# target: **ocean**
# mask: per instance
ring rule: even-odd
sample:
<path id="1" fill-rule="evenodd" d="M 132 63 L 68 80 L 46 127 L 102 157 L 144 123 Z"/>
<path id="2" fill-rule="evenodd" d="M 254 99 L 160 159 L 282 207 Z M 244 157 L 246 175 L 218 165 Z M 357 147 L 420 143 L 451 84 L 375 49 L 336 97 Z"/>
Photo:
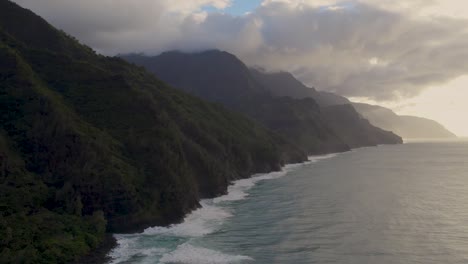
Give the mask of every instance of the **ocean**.
<path id="1" fill-rule="evenodd" d="M 152 227 L 139 234 L 115 235 L 119 244 L 110 254 L 113 263 L 171 263 L 204 264 L 247 263 L 335 263 L 352 264 L 375 263 L 379 264 L 408 263 L 440 264 L 445 263 L 468 263 L 468 141 L 412 141 L 402 145 L 392 145 L 358 149 L 345 153 L 313 157 L 307 163 L 287 166 L 280 172 L 275 172 L 237 181 L 230 186 L 228 194 L 214 199 L 203 200 L 201 208 L 188 215 L 183 223 L 167 227 Z"/>

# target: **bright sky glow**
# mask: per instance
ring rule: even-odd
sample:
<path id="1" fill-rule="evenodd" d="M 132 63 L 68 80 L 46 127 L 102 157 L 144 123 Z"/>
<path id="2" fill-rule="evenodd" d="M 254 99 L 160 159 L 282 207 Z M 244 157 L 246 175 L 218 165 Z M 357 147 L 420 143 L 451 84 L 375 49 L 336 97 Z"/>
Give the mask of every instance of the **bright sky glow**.
<path id="1" fill-rule="evenodd" d="M 456 134 L 463 137 L 468 137 L 468 75 L 456 79 L 442 86 L 436 86 L 424 91 L 420 96 L 397 103 L 395 109 L 397 113 L 402 114 L 427 117 L 438 121 L 444 125 L 450 130 Z"/>
<path id="2" fill-rule="evenodd" d="M 411 115 L 429 118 L 439 122 L 451 131 L 461 137 L 468 137 L 468 75 L 458 78 L 444 85 L 431 87 L 415 98 L 405 99 L 394 102 L 377 102 L 363 98 L 351 98 L 354 101 L 380 105 L 391 109 L 399 115 Z"/>

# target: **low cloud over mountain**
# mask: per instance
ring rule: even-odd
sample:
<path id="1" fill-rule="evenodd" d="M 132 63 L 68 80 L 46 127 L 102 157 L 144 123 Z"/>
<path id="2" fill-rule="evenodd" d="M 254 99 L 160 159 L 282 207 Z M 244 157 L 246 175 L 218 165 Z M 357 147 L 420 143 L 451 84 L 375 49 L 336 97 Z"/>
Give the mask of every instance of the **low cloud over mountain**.
<path id="1" fill-rule="evenodd" d="M 365 97 L 376 100 L 390 100 L 418 95 L 422 90 L 431 85 L 444 83 L 468 72 L 468 20 L 461 11 L 464 1 L 382 1 L 370 0 L 339 2 L 335 1 L 268 0 L 251 12 L 242 16 L 235 16 L 223 13 L 222 9 L 233 3 L 227 0 L 183 0 L 95 1 L 15 0 L 20 4 L 40 14 L 53 23 L 104 54 L 139 52 L 154 54 L 173 49 L 192 51 L 216 48 L 232 52 L 251 65 L 255 65 L 274 70 L 284 69 L 292 72 L 301 80 L 320 89 L 336 92 L 344 96 Z M 203 12 L 205 6 L 214 6 L 219 12 Z"/>

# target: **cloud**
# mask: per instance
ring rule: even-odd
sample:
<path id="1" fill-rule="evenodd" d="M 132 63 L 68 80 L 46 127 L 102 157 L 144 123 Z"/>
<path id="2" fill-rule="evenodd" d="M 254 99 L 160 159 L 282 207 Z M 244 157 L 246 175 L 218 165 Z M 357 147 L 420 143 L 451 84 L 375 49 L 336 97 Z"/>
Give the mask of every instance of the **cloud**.
<path id="1" fill-rule="evenodd" d="M 232 16 L 221 12 L 232 3 L 228 0 L 146 0 L 128 1 L 124 0 L 78 1 L 62 0 L 15 0 L 20 4 L 31 9 L 100 52 L 107 54 L 134 52 L 144 52 L 154 54 L 173 49 L 192 51 L 215 48 L 232 52 L 251 65 L 256 65 L 273 70 L 290 70 L 301 80 L 320 89 L 333 91 L 346 96 L 365 97 L 376 100 L 394 100 L 399 98 L 416 96 L 429 86 L 445 83 L 468 72 L 468 13 L 467 4 L 459 0 L 373 0 L 347 1 L 325 0 L 265 0 L 261 6 L 246 15 Z M 214 13 L 204 13 L 202 6 L 212 5 L 222 11 Z"/>
<path id="2" fill-rule="evenodd" d="M 443 17 L 415 20 L 404 15 L 365 4 L 355 3 L 337 11 L 300 5 L 293 8 L 286 8 L 284 3 L 277 3 L 273 5 L 264 6 L 255 13 L 263 20 L 264 48 L 255 52 L 256 57 L 251 55 L 243 57 L 250 63 L 256 63 L 291 70 L 302 80 L 309 84 L 348 96 L 366 96 L 380 100 L 393 99 L 399 97 L 415 96 L 425 87 L 434 84 L 442 83 L 468 72 L 468 52 L 466 48 L 468 43 L 467 20 Z"/>
<path id="3" fill-rule="evenodd" d="M 105 54 L 111 54 L 122 51 L 126 52 L 131 50 L 144 49 L 153 46 L 157 49 L 168 41 L 177 37 L 177 28 L 186 17 L 198 15 L 203 6 L 211 6 L 222 10 L 231 4 L 231 0 L 110 0 L 31 0 L 13 0 L 22 6 L 30 9 L 43 17 L 55 26 L 76 37 L 92 47 Z"/>

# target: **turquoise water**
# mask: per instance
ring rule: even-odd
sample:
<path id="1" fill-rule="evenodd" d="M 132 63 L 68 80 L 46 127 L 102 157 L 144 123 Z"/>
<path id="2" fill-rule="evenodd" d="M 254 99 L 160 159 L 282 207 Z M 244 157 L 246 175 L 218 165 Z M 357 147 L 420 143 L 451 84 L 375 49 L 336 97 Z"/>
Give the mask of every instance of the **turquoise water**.
<path id="1" fill-rule="evenodd" d="M 321 157 L 312 157 L 310 163 L 294 166 L 288 166 L 282 171 L 239 181 L 230 187 L 229 194 L 215 199 L 202 201 L 203 207 L 187 217 L 184 223 L 167 228 L 157 227 L 147 229 L 144 233 L 132 235 L 117 235 L 119 245 L 111 254 L 114 263 L 344 263 L 429 263 L 468 263 L 468 142 L 412 142 L 402 145 L 360 149 L 346 153 Z"/>

